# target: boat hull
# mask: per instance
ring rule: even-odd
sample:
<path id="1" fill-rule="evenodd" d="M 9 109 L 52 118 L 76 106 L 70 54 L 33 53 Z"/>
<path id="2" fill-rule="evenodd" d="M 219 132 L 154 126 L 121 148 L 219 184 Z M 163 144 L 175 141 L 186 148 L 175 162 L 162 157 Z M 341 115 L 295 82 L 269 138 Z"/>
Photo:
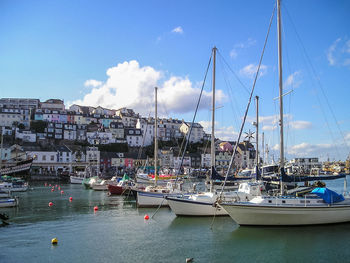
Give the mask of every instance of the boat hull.
<path id="1" fill-rule="evenodd" d="M 285 225 L 285 226 L 302 225 L 328 224 L 350 222 L 350 205 L 310 206 L 298 206 L 300 207 L 292 206 L 257 206 L 257 205 L 233 203 L 227 204 L 224 203 L 220 205 L 225 209 L 232 219 L 240 225 L 268 225 L 272 226 Z"/>
<path id="2" fill-rule="evenodd" d="M 201 202 L 185 198 L 167 197 L 167 200 L 168 204 L 173 212 L 178 216 L 199 216 L 197 217 L 204 216 L 228 216 L 228 213 L 221 207 L 213 205 L 215 204 L 211 201 L 205 202 Z"/>
<path id="3" fill-rule="evenodd" d="M 73 184 L 82 184 L 84 179 L 84 177 L 70 176 L 70 183 Z"/>
<path id="4" fill-rule="evenodd" d="M 18 201 L 17 198 L 1 198 L 0 201 L 0 208 L 10 207 L 14 207 L 18 205 Z"/>
<path id="5" fill-rule="evenodd" d="M 164 207 L 168 206 L 168 203 L 165 197 L 171 194 L 153 192 L 143 191 L 137 191 L 137 206 L 141 208 L 144 207 L 160 207 L 158 206 Z"/>

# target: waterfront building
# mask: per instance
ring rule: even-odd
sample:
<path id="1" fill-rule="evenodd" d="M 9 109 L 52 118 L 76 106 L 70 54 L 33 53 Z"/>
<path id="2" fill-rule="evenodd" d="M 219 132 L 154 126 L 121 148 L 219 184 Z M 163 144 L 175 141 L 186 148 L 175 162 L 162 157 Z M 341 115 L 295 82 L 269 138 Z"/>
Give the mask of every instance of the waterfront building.
<path id="1" fill-rule="evenodd" d="M 255 156 L 256 152 L 254 146 L 248 141 L 244 141 L 240 143 L 239 142 L 237 149 L 238 154 L 239 152 L 240 157 L 238 157 L 238 159 L 242 169 L 247 169 L 245 168 L 251 169 L 249 168 L 254 168 L 256 160 L 254 159 L 256 158 Z"/>
<path id="2" fill-rule="evenodd" d="M 321 169 L 322 167 L 321 161 L 320 163 L 317 157 L 316 159 L 315 157 L 313 158 L 295 158 L 289 161 L 287 165 L 289 173 L 300 172 L 306 173 L 308 174 L 310 173 L 312 168 L 314 168 Z"/>

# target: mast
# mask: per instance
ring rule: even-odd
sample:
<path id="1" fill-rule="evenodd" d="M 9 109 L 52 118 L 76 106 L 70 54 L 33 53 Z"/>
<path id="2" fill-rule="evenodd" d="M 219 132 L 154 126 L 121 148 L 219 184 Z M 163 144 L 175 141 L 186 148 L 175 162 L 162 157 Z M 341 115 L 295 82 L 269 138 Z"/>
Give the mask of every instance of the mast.
<path id="1" fill-rule="evenodd" d="M 1 127 L 1 144 L 0 148 L 1 146 L 0 151 L 0 169 L 2 167 L 2 163 L 3 153 L 2 155 L 3 149 L 3 127 Z"/>
<path id="2" fill-rule="evenodd" d="M 154 165 L 155 171 L 155 184 L 157 184 L 157 178 L 158 180 L 157 172 L 158 154 L 158 146 L 157 133 L 158 129 L 157 114 L 157 87 L 155 87 L 155 125 L 154 146 Z"/>
<path id="3" fill-rule="evenodd" d="M 283 87 L 282 66 L 282 45 L 281 32 L 282 30 L 281 19 L 280 0 L 277 0 L 277 18 L 278 40 L 278 55 L 279 77 L 279 94 L 280 114 L 280 118 L 279 122 L 280 128 L 280 156 L 281 186 L 281 194 L 283 194 L 283 183 L 282 176 L 284 172 L 284 142 L 283 133 L 284 135 L 283 126 Z"/>
<path id="4" fill-rule="evenodd" d="M 213 172 L 213 170 L 215 166 L 215 132 L 214 134 L 215 126 L 215 87 L 216 67 L 216 54 L 217 48 L 214 46 L 212 50 L 213 54 L 213 73 L 212 92 L 212 120 L 211 139 L 211 175 Z"/>
<path id="5" fill-rule="evenodd" d="M 258 174 L 259 172 L 259 96 L 257 96 L 255 97 L 256 101 L 256 177 L 258 180 L 259 174 Z"/>

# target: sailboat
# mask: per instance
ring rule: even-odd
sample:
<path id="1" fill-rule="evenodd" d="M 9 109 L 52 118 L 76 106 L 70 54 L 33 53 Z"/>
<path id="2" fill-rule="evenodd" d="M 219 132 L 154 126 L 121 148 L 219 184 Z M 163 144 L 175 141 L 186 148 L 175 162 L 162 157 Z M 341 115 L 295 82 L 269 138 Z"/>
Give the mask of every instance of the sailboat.
<path id="1" fill-rule="evenodd" d="M 278 45 L 279 71 L 279 87 L 280 121 L 280 166 L 279 175 L 281 179 L 281 194 L 278 196 L 258 196 L 249 201 L 243 202 L 224 202 L 226 201 L 219 202 L 220 206 L 230 215 L 230 217 L 240 225 L 268 225 L 272 226 L 281 225 L 289 226 L 300 225 L 307 225 L 326 224 L 350 222 L 350 197 L 346 198 L 326 188 L 315 188 L 310 194 L 303 197 L 293 197 L 284 195 L 284 190 L 283 183 L 286 176 L 284 169 L 284 155 L 283 132 L 283 106 L 282 67 L 281 34 L 281 19 L 280 0 L 277 0 Z M 345 177 L 344 184 L 347 182 Z"/>
<path id="2" fill-rule="evenodd" d="M 158 120 L 157 113 L 157 87 L 155 87 L 155 132 L 154 139 L 155 137 L 154 164 L 154 185 L 147 186 L 144 190 L 138 189 L 137 192 L 137 199 L 136 197 L 138 207 L 149 207 L 168 206 L 167 200 L 164 198 L 169 195 L 174 196 L 182 195 L 182 183 L 178 182 L 168 181 L 167 182 L 166 186 L 159 185 L 157 184 L 158 178 L 158 144 L 157 135 L 158 125 L 157 118 Z"/>
<path id="3" fill-rule="evenodd" d="M 211 149 L 211 178 L 207 178 L 206 181 L 209 186 L 209 191 L 180 196 L 167 196 L 166 198 L 169 205 L 173 212 L 178 216 L 227 216 L 228 214 L 225 210 L 215 204 L 219 196 L 219 189 L 216 189 L 215 184 L 215 180 L 218 180 L 220 188 L 224 178 L 217 173 L 215 169 L 215 116 L 215 76 L 216 54 L 217 49 L 215 46 L 212 50 L 213 64 L 212 109 L 212 117 L 211 124 L 212 122 Z M 248 200 L 256 196 L 261 195 L 259 183 L 253 183 L 249 182 L 241 185 L 238 189 L 238 191 L 232 191 L 232 189 L 226 188 L 226 191 L 221 196 L 226 200 Z M 232 183 L 237 184 L 237 180 L 232 181 Z M 249 177 L 245 177 L 245 179 L 252 179 Z M 241 181 L 243 178 L 240 178 Z"/>

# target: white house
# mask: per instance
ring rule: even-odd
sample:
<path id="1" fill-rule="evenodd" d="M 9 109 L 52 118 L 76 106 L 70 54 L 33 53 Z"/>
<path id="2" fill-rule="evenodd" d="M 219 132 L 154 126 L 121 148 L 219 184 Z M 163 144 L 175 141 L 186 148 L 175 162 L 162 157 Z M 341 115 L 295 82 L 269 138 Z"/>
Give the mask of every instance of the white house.
<path id="1" fill-rule="evenodd" d="M 16 131 L 15 136 L 16 139 L 20 139 L 25 142 L 36 142 L 36 135 L 35 133 L 31 133 L 31 131 L 20 131 L 17 127 Z"/>
<path id="2" fill-rule="evenodd" d="M 204 134 L 203 127 L 198 123 L 193 123 L 193 125 L 191 135 L 189 141 L 194 143 L 203 140 L 204 136 Z M 191 123 L 183 122 L 181 126 L 180 125 L 180 130 L 183 134 L 183 135 L 187 137 L 189 132 L 190 132 Z"/>
<path id="3" fill-rule="evenodd" d="M 142 146 L 142 142 L 143 138 L 141 129 L 131 128 L 126 128 L 125 131 L 125 137 L 128 145 L 132 147 L 138 147 Z"/>
<path id="4" fill-rule="evenodd" d="M 111 132 L 103 132 L 97 131 L 95 132 L 87 132 L 86 135 L 88 143 L 91 144 L 95 145 L 100 144 L 108 144 L 113 143 L 115 142 L 115 138 L 114 140 Z"/>

